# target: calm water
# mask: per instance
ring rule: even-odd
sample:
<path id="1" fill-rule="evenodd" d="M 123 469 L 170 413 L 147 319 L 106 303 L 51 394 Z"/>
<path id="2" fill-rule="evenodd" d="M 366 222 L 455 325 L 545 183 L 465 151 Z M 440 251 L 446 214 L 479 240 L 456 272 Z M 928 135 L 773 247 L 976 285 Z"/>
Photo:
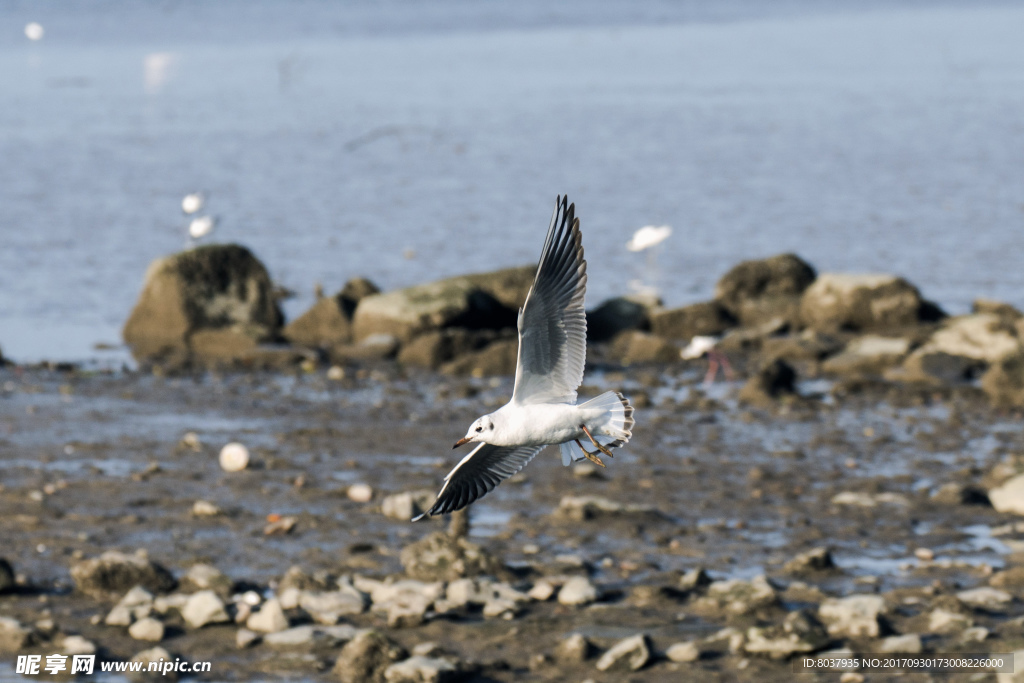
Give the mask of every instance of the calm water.
<path id="1" fill-rule="evenodd" d="M 300 292 L 285 309 L 292 317 L 310 304 L 315 280 L 332 292 L 351 276 L 365 275 L 387 289 L 450 275 L 536 261 L 556 192 L 568 192 L 581 217 L 591 272 L 589 304 L 624 291 L 641 274 L 673 305 L 707 298 L 720 274 L 740 259 L 796 250 L 821 270 L 898 271 L 953 312 L 963 312 L 976 295 L 1024 303 L 1024 8 L 1020 4 L 793 1 L 765 10 L 755 2 L 614 4 L 571 1 L 551 10 L 543 3 L 443 2 L 107 2 L 0 4 L 0 321 L 0 348 L 20 361 L 96 358 L 95 342 L 117 342 L 149 261 L 185 245 L 180 199 L 189 190 L 207 190 L 209 210 L 221 218 L 215 237 L 250 245 L 281 283 Z M 632 231 L 648 223 L 673 225 L 675 232 L 650 261 L 623 248 Z M 29 20 L 44 24 L 45 38 L 31 43 L 21 31 Z"/>

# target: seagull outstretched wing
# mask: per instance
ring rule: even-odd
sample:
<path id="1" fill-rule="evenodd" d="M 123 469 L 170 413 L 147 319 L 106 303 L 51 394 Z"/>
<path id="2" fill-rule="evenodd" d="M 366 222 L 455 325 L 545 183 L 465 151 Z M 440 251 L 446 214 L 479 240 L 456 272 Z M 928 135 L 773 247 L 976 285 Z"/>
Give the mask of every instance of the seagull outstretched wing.
<path id="1" fill-rule="evenodd" d="M 587 277 L 579 221 L 574 216 L 574 204 L 568 204 L 566 197 L 558 197 L 541 256 L 534 282 L 518 317 L 519 344 L 513 403 L 563 403 L 576 401 L 576 390 L 582 381 L 586 356 L 586 324 L 584 300 Z"/>
<path id="2" fill-rule="evenodd" d="M 416 522 L 426 516 L 449 513 L 461 509 L 492 490 L 501 482 L 522 469 L 545 446 L 501 447 L 482 443 L 460 461 L 452 471 L 447 475 L 443 486 L 430 510 L 411 520 Z"/>

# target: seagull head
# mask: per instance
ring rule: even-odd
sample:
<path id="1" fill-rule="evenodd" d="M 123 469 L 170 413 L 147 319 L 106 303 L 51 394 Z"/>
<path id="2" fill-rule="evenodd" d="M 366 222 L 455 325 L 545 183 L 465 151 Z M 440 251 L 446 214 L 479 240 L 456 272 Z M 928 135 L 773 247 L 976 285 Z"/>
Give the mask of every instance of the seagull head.
<path id="1" fill-rule="evenodd" d="M 491 415 L 485 415 L 472 423 L 465 437 L 456 442 L 453 449 L 470 442 L 487 442 L 489 437 L 494 434 L 495 427 L 495 423 Z"/>

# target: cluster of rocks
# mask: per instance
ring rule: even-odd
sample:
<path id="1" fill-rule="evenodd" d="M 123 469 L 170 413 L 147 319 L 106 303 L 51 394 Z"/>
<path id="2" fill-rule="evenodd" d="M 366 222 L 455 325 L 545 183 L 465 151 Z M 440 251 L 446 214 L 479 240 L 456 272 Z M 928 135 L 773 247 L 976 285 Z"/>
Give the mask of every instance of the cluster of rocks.
<path id="1" fill-rule="evenodd" d="M 704 636 L 676 642 L 658 642 L 642 631 L 614 641 L 573 632 L 523 664 L 535 671 L 561 666 L 592 666 L 599 671 L 635 671 L 661 663 L 669 667 L 690 666 L 727 655 L 778 661 L 809 653 L 831 653 L 838 657 L 854 652 L 910 654 L 962 648 L 985 651 L 985 642 L 1008 635 L 977 623 L 1014 610 L 1024 595 L 1024 573 L 1018 566 L 989 574 L 987 585 L 948 590 L 938 583 L 880 593 L 870 592 L 831 596 L 818 586 L 842 573 L 825 547 L 814 548 L 786 562 L 779 578 L 713 579 L 700 567 L 683 574 L 660 574 L 627 590 L 596 585 L 586 573 L 544 575 L 534 579 L 498 578 L 510 572 L 480 547 L 437 532 L 403 549 L 405 575 L 374 578 L 354 573 L 337 576 L 324 571 L 309 574 L 295 566 L 267 587 L 236 581 L 209 564 L 195 564 L 179 579 L 141 552 L 132 555 L 114 552 L 76 562 L 70 570 L 77 591 L 107 605 L 91 619 L 96 628 L 119 629 L 142 647 L 133 661 L 173 660 L 164 645 L 181 633 L 207 629 L 233 629 L 236 648 L 318 652 L 340 681 L 443 682 L 463 680 L 489 665 L 469 660 L 430 640 L 408 645 L 417 628 L 435 620 L 515 620 L 533 612 L 600 609 L 605 601 L 641 608 L 672 606 L 719 628 Z M 63 629 L 50 618 L 26 625 L 11 617 L 0 617 L 0 652 L 41 651 L 104 656 L 104 645 Z M 0 594 L 18 589 L 10 564 L 0 559 Z M 1012 631 L 1019 628 L 1019 619 L 1006 621 Z"/>
<path id="2" fill-rule="evenodd" d="M 832 376 L 934 384 L 965 383 L 982 376 L 982 387 L 999 405 L 1024 405 L 1024 314 L 1006 304 L 979 300 L 970 315 L 949 317 L 903 278 L 885 274 L 820 273 L 796 255 L 787 254 L 739 263 L 721 278 L 711 301 L 666 309 L 657 301 L 625 297 L 610 299 L 588 312 L 589 361 L 621 365 L 683 362 L 679 351 L 696 336 L 719 336 L 718 350 L 744 360 L 752 379 L 742 399 L 754 402 L 792 394 L 795 376 Z M 390 360 L 407 367 L 421 367 L 452 374 L 481 376 L 513 374 L 517 355 L 516 315 L 532 284 L 534 266 L 456 277 L 388 292 L 361 278 L 350 280 L 338 294 L 319 298 L 312 308 L 285 326 L 269 274 L 263 265 L 243 246 L 211 245 L 157 260 L 148 270 L 142 294 L 124 328 L 124 338 L 140 362 L 162 367 L 229 363 L 241 366 L 283 366 L 324 361 L 342 377 L 344 365 Z"/>

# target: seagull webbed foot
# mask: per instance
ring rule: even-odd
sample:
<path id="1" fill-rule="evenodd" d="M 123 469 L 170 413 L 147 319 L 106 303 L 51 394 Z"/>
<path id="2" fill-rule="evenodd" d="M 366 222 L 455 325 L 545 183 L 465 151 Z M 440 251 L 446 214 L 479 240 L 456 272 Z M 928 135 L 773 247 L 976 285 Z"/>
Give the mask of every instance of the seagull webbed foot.
<path id="1" fill-rule="evenodd" d="M 597 442 L 587 427 L 583 424 L 579 425 L 583 431 L 598 450 L 600 452 L 610 457 L 615 458 L 612 452 L 604 446 Z M 586 453 L 585 448 L 584 451 Z"/>
<path id="2" fill-rule="evenodd" d="M 575 442 L 580 448 L 584 455 L 592 462 L 601 467 L 606 467 L 604 463 L 597 456 L 597 452 L 592 453 L 586 450 L 578 439 L 576 439 Z"/>

